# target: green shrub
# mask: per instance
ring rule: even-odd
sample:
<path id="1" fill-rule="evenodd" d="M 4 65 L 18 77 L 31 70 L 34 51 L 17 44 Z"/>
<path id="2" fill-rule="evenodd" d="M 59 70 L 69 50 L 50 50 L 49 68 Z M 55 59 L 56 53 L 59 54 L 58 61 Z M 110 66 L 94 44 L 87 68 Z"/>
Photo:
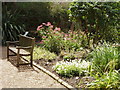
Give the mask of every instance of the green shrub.
<path id="1" fill-rule="evenodd" d="M 90 62 L 86 61 L 77 60 L 73 60 L 69 62 L 67 61 L 63 61 L 59 62 L 54 66 L 53 67 L 53 68 L 56 72 L 57 73 L 62 76 L 68 77 L 77 76 L 84 75 L 88 73 L 88 68 L 90 64 Z"/>
<path id="2" fill-rule="evenodd" d="M 21 12 L 17 9 L 13 10 L 15 11 L 9 10 L 9 8 L 5 5 L 3 3 L 4 7 L 3 5 L 2 16 L 2 33 L 3 37 L 2 42 L 4 44 L 6 44 L 6 41 L 14 41 L 18 40 L 19 36 L 18 38 L 18 35 L 23 33 L 25 30 L 24 31 L 24 26 L 21 22 L 19 25 L 17 21 L 19 17 L 18 16 L 20 13 Z"/>
<path id="3" fill-rule="evenodd" d="M 111 71 L 115 69 L 119 69 L 120 67 L 119 68 L 120 62 L 118 58 L 119 54 L 118 53 L 118 49 L 114 47 L 110 46 L 112 45 L 105 44 L 103 45 L 98 47 L 93 51 L 89 54 L 89 57 L 92 57 L 90 59 L 92 62 L 92 69 L 97 72 L 102 73 L 102 74 L 107 71 L 107 72 L 110 71 Z"/>
<path id="4" fill-rule="evenodd" d="M 116 70 L 113 71 L 108 73 L 106 73 L 100 77 L 97 77 L 95 81 L 94 81 L 89 84 L 88 85 L 89 88 L 98 88 L 111 89 L 120 89 L 120 73 Z"/>

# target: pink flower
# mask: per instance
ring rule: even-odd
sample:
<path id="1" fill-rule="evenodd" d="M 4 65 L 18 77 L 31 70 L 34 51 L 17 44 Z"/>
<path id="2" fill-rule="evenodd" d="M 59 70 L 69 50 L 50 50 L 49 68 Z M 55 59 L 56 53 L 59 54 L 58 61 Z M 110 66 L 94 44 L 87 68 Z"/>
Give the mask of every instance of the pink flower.
<path id="1" fill-rule="evenodd" d="M 46 36 L 42 36 L 42 38 L 46 38 Z"/>
<path id="2" fill-rule="evenodd" d="M 46 23 L 41 23 L 44 25 L 46 25 Z"/>
<path id="3" fill-rule="evenodd" d="M 55 30 L 56 31 L 60 31 L 61 29 L 56 27 Z"/>
<path id="4" fill-rule="evenodd" d="M 45 40 L 41 40 L 40 44 L 43 44 L 43 41 Z"/>
<path id="5" fill-rule="evenodd" d="M 55 30 L 56 31 L 60 31 L 61 29 L 56 27 Z"/>
<path id="6" fill-rule="evenodd" d="M 72 38 L 67 38 L 67 40 L 70 40 Z"/>
<path id="7" fill-rule="evenodd" d="M 37 27 L 37 30 L 40 30 L 42 26 L 43 25 L 41 25 Z"/>
<path id="8" fill-rule="evenodd" d="M 52 32 L 55 33 L 57 31 L 55 30 Z"/>
<path id="9" fill-rule="evenodd" d="M 62 29 L 58 28 L 57 27 L 58 31 L 59 31 Z"/>
<path id="10" fill-rule="evenodd" d="M 51 25 L 50 28 L 53 28 L 53 25 Z"/>
<path id="11" fill-rule="evenodd" d="M 50 26 L 52 24 L 49 22 L 47 22 L 46 26 Z"/>
<path id="12" fill-rule="evenodd" d="M 70 36 L 67 34 L 65 34 L 65 37 Z"/>

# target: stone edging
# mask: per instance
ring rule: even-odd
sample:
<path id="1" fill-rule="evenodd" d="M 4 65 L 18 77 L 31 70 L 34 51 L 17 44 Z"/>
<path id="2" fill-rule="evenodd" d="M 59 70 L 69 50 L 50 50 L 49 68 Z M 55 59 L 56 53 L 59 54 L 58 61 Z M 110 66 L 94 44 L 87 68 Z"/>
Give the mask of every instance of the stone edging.
<path id="1" fill-rule="evenodd" d="M 34 62 L 33 61 L 33 66 L 41 70 L 45 73 L 47 74 L 57 81 L 68 89 L 70 89 L 68 90 L 75 88 L 73 87 L 58 77 L 54 74 L 42 67 Z M 24 59 L 24 56 L 23 58 L 24 60 L 21 61 L 27 62 L 28 62 L 28 61 Z"/>

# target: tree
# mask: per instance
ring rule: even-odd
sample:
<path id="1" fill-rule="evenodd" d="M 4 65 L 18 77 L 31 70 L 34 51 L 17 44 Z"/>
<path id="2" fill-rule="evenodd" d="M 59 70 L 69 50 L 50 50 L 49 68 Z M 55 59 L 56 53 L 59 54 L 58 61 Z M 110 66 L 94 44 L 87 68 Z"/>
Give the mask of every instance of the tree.
<path id="1" fill-rule="evenodd" d="M 71 20 L 74 22 L 76 22 L 80 23 L 81 30 L 84 31 L 87 36 L 88 42 L 88 46 L 91 39 L 93 39 L 93 43 L 96 44 L 101 40 L 103 41 L 104 40 L 112 42 L 117 41 L 117 43 L 119 39 L 118 35 L 118 31 L 117 27 L 119 27 L 120 11 L 119 12 L 120 8 L 120 3 L 118 2 L 72 2 L 70 6 L 68 12 L 70 19 Z"/>

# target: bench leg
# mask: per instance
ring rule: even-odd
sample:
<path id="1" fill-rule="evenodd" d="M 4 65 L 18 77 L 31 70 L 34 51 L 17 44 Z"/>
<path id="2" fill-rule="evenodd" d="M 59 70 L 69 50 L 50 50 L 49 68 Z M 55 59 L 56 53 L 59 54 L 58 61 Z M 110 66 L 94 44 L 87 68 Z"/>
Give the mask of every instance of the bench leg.
<path id="1" fill-rule="evenodd" d="M 19 49 L 18 48 L 17 59 L 17 67 L 19 67 L 20 57 L 19 53 Z"/>
<path id="2" fill-rule="evenodd" d="M 33 56 L 31 54 L 30 63 L 31 67 L 33 67 Z"/>
<path id="3" fill-rule="evenodd" d="M 7 45 L 7 60 L 9 60 L 9 47 Z"/>
<path id="4" fill-rule="evenodd" d="M 20 59 L 19 55 L 17 55 L 17 67 L 19 67 L 19 63 Z"/>

